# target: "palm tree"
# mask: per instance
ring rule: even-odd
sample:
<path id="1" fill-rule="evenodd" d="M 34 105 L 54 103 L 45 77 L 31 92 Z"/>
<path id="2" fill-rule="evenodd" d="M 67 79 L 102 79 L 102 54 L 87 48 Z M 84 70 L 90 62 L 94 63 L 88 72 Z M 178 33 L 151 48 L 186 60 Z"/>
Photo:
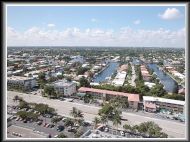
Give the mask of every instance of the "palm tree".
<path id="1" fill-rule="evenodd" d="M 120 112 L 116 112 L 113 117 L 112 119 L 113 125 L 114 127 L 115 125 L 118 131 L 118 124 L 122 125 L 121 124 L 121 117 L 119 113 Z"/>
<path id="2" fill-rule="evenodd" d="M 76 107 L 73 107 L 71 111 L 70 110 L 70 115 L 75 118 L 77 113 L 77 111 Z"/>
<path id="3" fill-rule="evenodd" d="M 70 118 L 66 118 L 68 119 L 65 119 L 64 125 L 67 126 L 71 126 L 71 128 L 74 124 L 73 120 Z"/>
<path id="4" fill-rule="evenodd" d="M 131 130 L 131 126 L 127 124 L 126 124 L 122 127 L 126 130 Z"/>
<path id="5" fill-rule="evenodd" d="M 73 107 L 70 113 L 70 115 L 74 117 L 75 121 L 79 124 L 80 124 L 80 122 L 83 117 L 83 115 L 81 111 L 76 109 L 77 108 Z"/>
<path id="6" fill-rule="evenodd" d="M 93 121 L 94 123 L 93 131 L 96 127 L 97 127 L 97 125 L 100 121 L 101 120 L 97 117 L 95 117 Z"/>
<path id="7" fill-rule="evenodd" d="M 100 120 L 102 124 L 107 124 L 108 120 L 108 117 L 106 115 L 102 114 L 100 117 Z"/>

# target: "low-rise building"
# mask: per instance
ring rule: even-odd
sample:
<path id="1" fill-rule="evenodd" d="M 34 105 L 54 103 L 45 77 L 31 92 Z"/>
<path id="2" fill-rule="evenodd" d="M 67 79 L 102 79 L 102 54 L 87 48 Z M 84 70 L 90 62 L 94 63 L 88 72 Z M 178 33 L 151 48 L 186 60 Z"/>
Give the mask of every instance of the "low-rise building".
<path id="1" fill-rule="evenodd" d="M 146 65 L 141 65 L 141 73 L 144 81 L 149 81 L 151 77 L 151 76 L 148 71 L 146 67 L 144 66 Z"/>
<path id="2" fill-rule="evenodd" d="M 149 86 L 147 87 L 151 88 L 157 84 L 149 82 L 144 82 L 144 85 Z"/>
<path id="3" fill-rule="evenodd" d="M 123 86 L 123 84 L 124 84 L 127 73 L 126 71 L 121 71 L 120 73 L 119 71 L 112 82 L 113 85 L 118 86 Z"/>
<path id="4" fill-rule="evenodd" d="M 75 92 L 76 94 L 76 83 L 67 81 L 68 80 L 60 80 L 58 81 L 57 81 L 51 84 L 53 86 L 54 86 L 56 92 L 60 95 L 66 96 L 70 96 L 74 94 Z"/>
<path id="5" fill-rule="evenodd" d="M 36 80 L 37 79 L 33 78 L 18 76 L 10 76 L 12 77 L 7 77 L 7 86 L 10 88 L 16 88 L 18 87 L 23 90 L 30 90 L 34 87 L 36 86 Z"/>
<path id="6" fill-rule="evenodd" d="M 138 109 L 139 98 L 139 94 L 135 94 L 127 93 L 112 91 L 99 89 L 90 88 L 84 87 L 82 87 L 78 89 L 78 92 L 83 93 L 88 93 L 92 95 L 97 99 L 104 100 L 106 101 L 111 99 L 112 98 L 117 96 L 124 97 L 128 97 L 128 101 L 130 109 L 131 108 Z"/>
<path id="7" fill-rule="evenodd" d="M 171 111 L 177 112 L 178 113 L 182 113 L 184 112 L 185 102 L 185 101 L 174 100 L 172 99 L 168 99 L 157 97 L 147 96 L 143 96 L 143 100 L 144 110 L 147 111 L 156 112 L 157 110 L 164 109 Z"/>

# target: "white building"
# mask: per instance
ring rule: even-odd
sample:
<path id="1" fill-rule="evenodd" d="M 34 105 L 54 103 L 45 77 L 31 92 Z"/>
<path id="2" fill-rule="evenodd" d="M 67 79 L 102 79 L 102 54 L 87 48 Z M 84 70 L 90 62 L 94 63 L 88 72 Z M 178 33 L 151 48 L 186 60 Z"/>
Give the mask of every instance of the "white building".
<path id="1" fill-rule="evenodd" d="M 144 110 L 154 112 L 158 109 L 165 109 L 170 111 L 174 111 L 180 113 L 178 112 L 183 113 L 184 111 L 185 105 L 185 101 L 174 100 L 172 99 L 168 99 L 157 97 L 147 96 L 143 96 L 143 100 Z"/>
<path id="2" fill-rule="evenodd" d="M 71 56 L 72 61 L 71 59 L 70 63 L 72 63 L 79 62 L 83 64 L 85 61 L 84 57 L 79 55 L 77 56 Z"/>
<path id="3" fill-rule="evenodd" d="M 61 80 L 57 81 L 50 85 L 53 85 L 57 93 L 65 96 L 70 96 L 75 93 L 76 93 L 76 83 L 72 82 L 68 82 L 67 80 Z"/>
<path id="4" fill-rule="evenodd" d="M 127 73 L 124 71 L 120 72 L 119 71 L 112 82 L 113 85 L 118 86 L 123 86 L 123 84 L 124 84 Z"/>
<path id="5" fill-rule="evenodd" d="M 149 82 L 144 82 L 144 85 L 149 86 L 147 87 L 151 88 L 157 84 Z"/>
<path id="6" fill-rule="evenodd" d="M 7 83 L 8 87 L 14 87 L 12 88 L 16 87 L 20 87 L 19 86 L 26 90 L 29 90 L 36 86 L 36 80 L 37 79 L 33 78 L 18 76 L 10 76 L 12 77 L 7 77 Z"/>

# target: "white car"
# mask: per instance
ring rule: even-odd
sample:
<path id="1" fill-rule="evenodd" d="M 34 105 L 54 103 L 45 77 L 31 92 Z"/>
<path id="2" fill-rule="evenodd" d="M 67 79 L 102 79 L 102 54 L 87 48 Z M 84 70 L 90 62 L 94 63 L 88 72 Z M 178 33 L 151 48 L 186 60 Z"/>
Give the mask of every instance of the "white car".
<path id="1" fill-rule="evenodd" d="M 57 138 L 58 136 L 59 135 L 55 135 L 54 138 Z"/>
<path id="2" fill-rule="evenodd" d="M 107 127 L 106 126 L 104 131 L 107 132 L 109 131 L 109 128 Z"/>
<path id="3" fill-rule="evenodd" d="M 125 136 L 125 133 L 122 131 L 120 131 L 121 136 Z"/>

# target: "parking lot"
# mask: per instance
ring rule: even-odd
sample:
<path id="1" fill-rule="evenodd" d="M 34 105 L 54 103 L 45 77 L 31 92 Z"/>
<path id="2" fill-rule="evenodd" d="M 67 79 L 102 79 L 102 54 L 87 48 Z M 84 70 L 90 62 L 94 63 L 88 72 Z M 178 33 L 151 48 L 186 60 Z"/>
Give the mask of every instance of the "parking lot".
<path id="1" fill-rule="evenodd" d="M 12 104 L 14 103 L 13 100 L 12 100 L 15 95 L 17 95 L 21 97 L 28 102 L 42 103 L 47 104 L 51 107 L 55 108 L 56 109 L 58 114 L 66 116 L 69 116 L 70 110 L 73 108 L 71 107 L 75 107 L 82 111 L 84 115 L 84 119 L 88 121 L 92 121 L 97 114 L 100 107 L 92 106 L 90 106 L 86 104 L 80 104 L 72 102 L 67 102 L 54 99 L 56 100 L 54 100 L 42 97 L 42 96 L 27 94 L 10 91 L 8 91 L 7 98 L 7 102 L 8 104 Z M 122 114 L 123 118 L 124 118 L 128 119 L 127 124 L 133 125 L 137 124 L 137 125 L 143 122 L 148 121 L 153 121 L 160 126 L 163 130 L 163 132 L 167 133 L 169 136 L 170 137 L 184 138 L 185 136 L 185 124 L 180 122 L 175 122 L 174 120 L 162 119 L 155 117 L 149 116 L 149 115 L 138 112 L 130 113 L 132 112 L 123 112 Z M 122 121 L 122 125 L 118 127 L 123 127 L 121 126 L 127 123 Z"/>
<path id="2" fill-rule="evenodd" d="M 11 126 L 7 128 L 7 138 L 46 138 L 47 136 L 47 135 L 40 133 L 35 132 L 31 129 L 15 125 L 11 125 Z M 19 135 L 21 136 L 18 136 Z"/>
<path id="3" fill-rule="evenodd" d="M 73 138 L 75 133 L 73 132 L 69 132 L 67 127 L 64 127 L 64 129 L 60 131 L 59 131 L 56 129 L 60 126 L 64 126 L 64 122 L 62 121 L 59 122 L 55 124 L 51 122 L 51 118 L 49 118 L 41 116 L 39 118 L 40 121 L 35 122 L 28 121 L 26 122 L 13 115 L 13 117 L 11 117 L 11 120 L 12 126 L 9 127 L 8 126 L 9 130 L 11 127 L 11 130 L 13 125 L 15 127 L 19 127 L 26 128 L 34 132 L 35 133 L 41 133 L 42 135 L 46 135 L 46 138 L 48 135 L 52 135 L 50 136 L 53 137 L 60 134 L 60 133 L 64 133 L 68 137 Z M 82 127 L 82 131 L 85 132 L 93 127 L 91 126 L 84 126 L 86 127 Z M 19 110 L 15 109 L 12 108 L 13 111 L 16 112 Z M 14 135 L 8 135 L 11 137 L 13 136 L 14 138 Z M 20 132 L 22 136 L 24 134 L 21 132 Z M 76 127 L 76 131 L 77 129 L 79 127 Z M 26 137 L 29 135 L 24 135 Z M 40 122 L 42 123 L 37 123 Z M 11 108 L 10 106 L 9 108 Z"/>

